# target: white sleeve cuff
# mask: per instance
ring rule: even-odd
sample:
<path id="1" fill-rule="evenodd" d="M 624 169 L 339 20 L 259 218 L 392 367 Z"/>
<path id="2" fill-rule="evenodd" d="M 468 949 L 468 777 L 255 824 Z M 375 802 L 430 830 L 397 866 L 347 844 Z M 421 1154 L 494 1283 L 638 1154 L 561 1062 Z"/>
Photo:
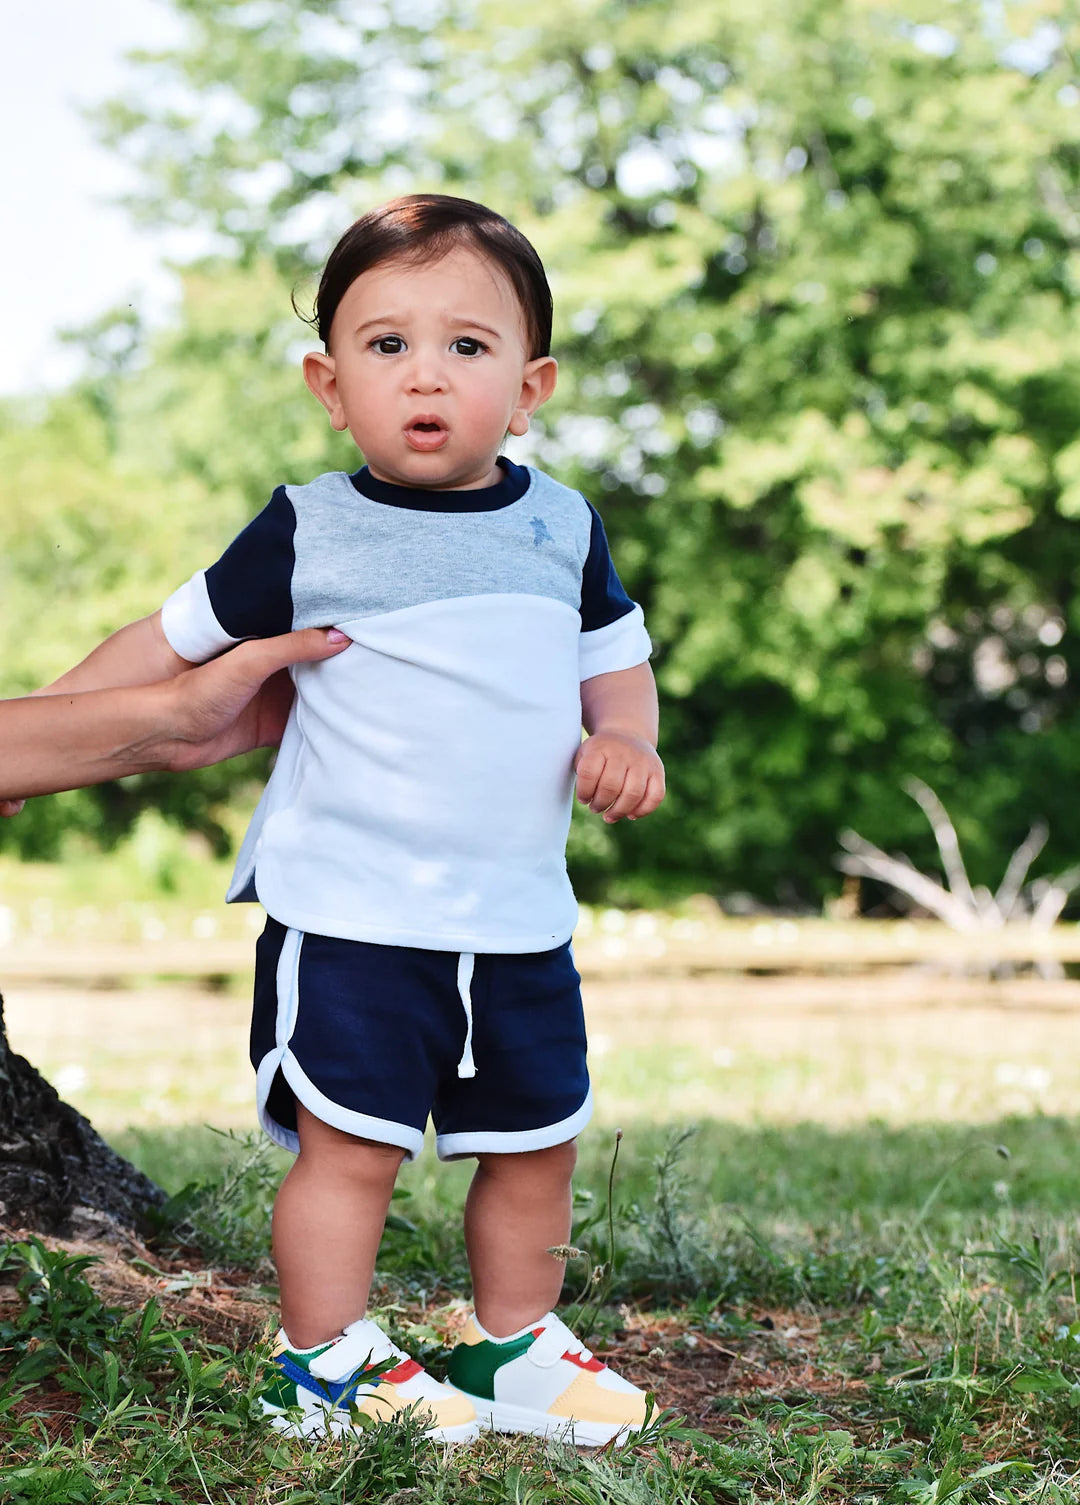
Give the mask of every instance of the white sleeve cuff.
<path id="1" fill-rule="evenodd" d="M 200 570 L 166 600 L 161 610 L 161 625 L 168 643 L 178 655 L 192 663 L 205 662 L 241 641 L 225 632 L 218 622 L 211 605 L 205 581 L 205 572 Z"/>
<path id="2" fill-rule="evenodd" d="M 645 627 L 642 607 L 635 605 L 633 610 L 604 627 L 581 633 L 579 651 L 579 677 L 583 681 L 604 673 L 614 672 L 630 668 L 647 661 L 651 655 L 652 645 Z"/>

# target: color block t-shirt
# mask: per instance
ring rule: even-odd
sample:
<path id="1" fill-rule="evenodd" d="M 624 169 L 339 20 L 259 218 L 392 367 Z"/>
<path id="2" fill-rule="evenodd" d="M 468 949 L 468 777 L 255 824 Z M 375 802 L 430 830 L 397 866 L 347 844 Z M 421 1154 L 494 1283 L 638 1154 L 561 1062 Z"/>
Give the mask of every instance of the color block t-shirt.
<path id="1" fill-rule="evenodd" d="M 311 626 L 337 626 L 354 641 L 336 658 L 292 668 L 296 697 L 274 770 L 241 848 L 228 898 L 258 899 L 275 919 L 292 928 L 350 939 L 444 950 L 515 953 L 550 950 L 571 936 L 577 911 L 565 866 L 565 843 L 572 806 L 574 757 L 581 738 L 580 681 L 643 663 L 651 651 L 640 608 L 627 596 L 614 569 L 599 516 L 585 499 L 540 471 L 501 461 L 501 481 L 486 489 L 440 493 L 397 487 L 361 472 L 326 474 L 303 486 L 283 486 L 215 564 L 193 577 L 163 605 L 162 626 L 175 652 L 200 663 L 243 640 Z"/>

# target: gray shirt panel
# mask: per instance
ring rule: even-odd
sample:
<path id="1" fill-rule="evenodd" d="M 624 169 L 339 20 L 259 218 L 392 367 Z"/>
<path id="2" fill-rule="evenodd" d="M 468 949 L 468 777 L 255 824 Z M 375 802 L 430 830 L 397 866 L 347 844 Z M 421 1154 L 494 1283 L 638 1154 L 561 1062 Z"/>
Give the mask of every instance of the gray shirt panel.
<path id="1" fill-rule="evenodd" d="M 582 572 L 591 544 L 591 515 L 584 497 L 540 472 L 530 469 L 531 485 L 519 500 L 494 511 L 442 513 L 397 507 L 370 499 L 357 490 L 346 473 L 328 473 L 307 484 L 285 488 L 296 513 L 295 560 L 292 582 L 294 628 L 348 621 L 456 597 L 512 593 L 545 596 L 580 609 Z"/>

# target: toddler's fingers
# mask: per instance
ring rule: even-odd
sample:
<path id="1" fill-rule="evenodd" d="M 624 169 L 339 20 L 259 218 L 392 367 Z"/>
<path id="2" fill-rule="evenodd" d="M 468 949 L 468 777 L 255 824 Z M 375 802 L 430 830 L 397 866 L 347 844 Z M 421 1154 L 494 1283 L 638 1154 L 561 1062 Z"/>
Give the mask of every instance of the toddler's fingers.
<path id="1" fill-rule="evenodd" d="M 589 808 L 594 813 L 602 814 L 610 810 L 620 798 L 627 774 L 626 765 L 620 760 L 609 759 L 605 763 L 603 773 L 596 786 Z"/>
<path id="2" fill-rule="evenodd" d="M 648 773 L 631 769 L 627 773 L 622 789 L 616 800 L 603 814 L 603 818 L 606 823 L 613 823 L 628 816 L 635 811 L 644 795 L 648 784 Z"/>
<path id="3" fill-rule="evenodd" d="M 653 812 L 663 801 L 666 790 L 665 779 L 663 775 L 654 773 L 649 776 L 648 782 L 644 793 L 636 808 L 631 811 L 627 818 L 633 820 L 643 817 Z"/>
<path id="4" fill-rule="evenodd" d="M 589 744 L 585 743 L 578 755 L 579 761 L 575 762 L 576 772 L 576 796 L 579 801 L 588 805 L 592 800 L 599 780 L 604 771 L 605 763 L 602 755 L 598 756 L 590 750 L 589 755 L 582 755 Z"/>
<path id="5" fill-rule="evenodd" d="M 0 818 L 9 818 L 15 816 L 21 812 L 25 804 L 25 800 L 21 799 L 7 799 L 5 800 L 0 800 Z"/>

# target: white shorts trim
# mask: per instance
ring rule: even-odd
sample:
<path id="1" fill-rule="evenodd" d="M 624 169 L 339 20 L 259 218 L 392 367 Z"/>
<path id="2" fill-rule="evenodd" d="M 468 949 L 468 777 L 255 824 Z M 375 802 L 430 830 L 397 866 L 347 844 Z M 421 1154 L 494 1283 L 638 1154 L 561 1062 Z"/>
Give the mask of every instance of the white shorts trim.
<path id="1" fill-rule="evenodd" d="M 351 1135 L 400 1147 L 406 1150 L 408 1160 L 414 1160 L 423 1147 L 424 1133 L 409 1126 L 341 1107 L 328 1098 L 311 1082 L 292 1053 L 288 1052 L 280 1064 L 283 1075 L 297 1098 L 309 1112 L 324 1122 Z"/>
<path id="2" fill-rule="evenodd" d="M 482 1153 L 517 1153 L 548 1148 L 572 1140 L 590 1120 L 594 1108 L 591 1086 L 583 1103 L 575 1113 L 556 1123 L 536 1129 L 521 1131 L 491 1131 L 463 1132 L 436 1136 L 436 1146 L 438 1157 L 443 1160 Z"/>
<path id="3" fill-rule="evenodd" d="M 257 1107 L 261 1127 L 274 1142 L 294 1154 L 300 1150 L 299 1135 L 273 1119 L 267 1107 L 270 1090 L 279 1068 L 299 1103 L 320 1120 L 351 1135 L 404 1148 L 408 1160 L 414 1160 L 423 1146 L 423 1132 L 412 1127 L 338 1106 L 312 1083 L 288 1047 L 296 1022 L 298 1006 L 298 977 L 304 932 L 290 928 L 282 945 L 276 972 L 277 995 L 276 1044 L 260 1061 L 256 1076 Z"/>

